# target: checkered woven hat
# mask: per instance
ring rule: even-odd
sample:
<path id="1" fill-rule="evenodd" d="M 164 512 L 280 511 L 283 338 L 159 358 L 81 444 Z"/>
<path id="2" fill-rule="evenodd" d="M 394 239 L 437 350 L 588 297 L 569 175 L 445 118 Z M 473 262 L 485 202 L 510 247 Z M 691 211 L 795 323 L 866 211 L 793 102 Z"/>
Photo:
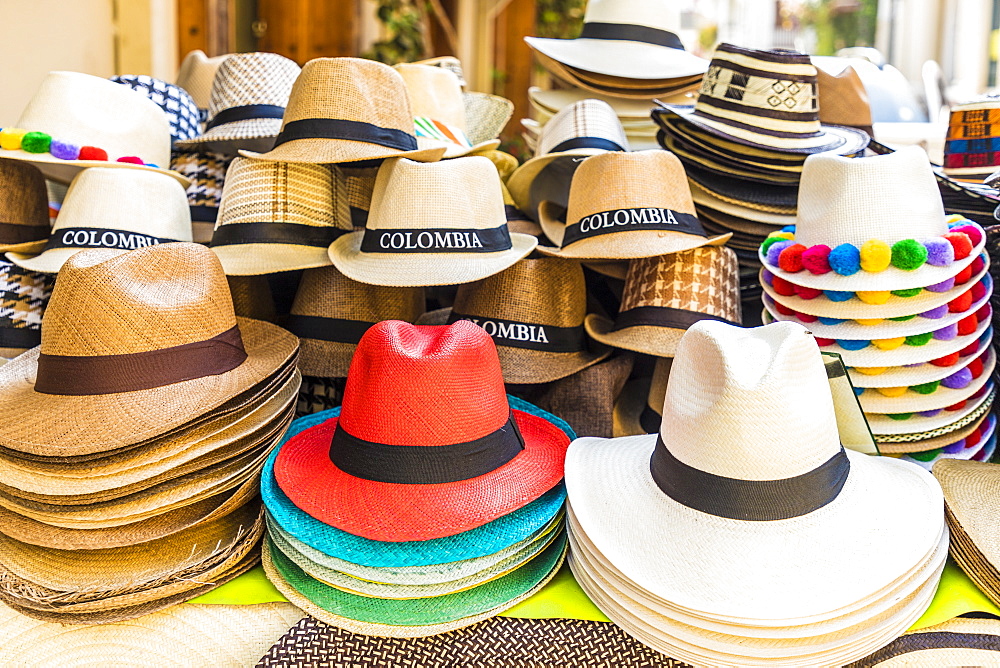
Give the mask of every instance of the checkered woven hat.
<path id="1" fill-rule="evenodd" d="M 958 180 L 980 182 L 1000 167 L 1000 97 L 993 96 L 954 106 L 951 111 L 947 136 L 945 144 L 943 170 L 946 175 Z"/>
<path id="2" fill-rule="evenodd" d="M 55 276 L 25 270 L 5 259 L 0 259 L 0 358 L 12 358 L 40 344 L 42 317 L 50 296 Z"/>
<path id="3" fill-rule="evenodd" d="M 191 207 L 192 221 L 215 223 L 220 205 L 226 173 L 232 158 L 219 153 L 188 151 L 174 151 L 171 160 L 171 168 L 189 178 L 192 184 L 187 188 L 187 196 Z"/>
<path id="4" fill-rule="evenodd" d="M 122 75 L 110 78 L 114 82 L 126 85 L 145 95 L 159 106 L 166 114 L 170 123 L 172 141 L 191 139 L 201 134 L 200 112 L 192 97 L 183 89 L 176 85 L 145 75 Z"/>

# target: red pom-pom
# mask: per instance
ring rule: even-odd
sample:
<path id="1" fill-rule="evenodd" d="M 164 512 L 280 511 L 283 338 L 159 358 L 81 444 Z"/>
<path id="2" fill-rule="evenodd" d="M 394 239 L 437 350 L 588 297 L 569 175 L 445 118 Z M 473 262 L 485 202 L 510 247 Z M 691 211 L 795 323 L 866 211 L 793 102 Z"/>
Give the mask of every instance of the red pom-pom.
<path id="1" fill-rule="evenodd" d="M 974 314 L 960 320 L 957 325 L 958 335 L 965 336 L 973 334 L 977 328 L 977 320 Z"/>
<path id="2" fill-rule="evenodd" d="M 797 316 L 800 321 L 807 323 L 812 323 L 817 321 L 819 317 L 812 315 L 799 312 Z"/>
<path id="3" fill-rule="evenodd" d="M 986 295 L 986 286 L 980 281 L 975 284 L 971 289 L 972 297 L 974 302 L 977 302 L 981 299 Z"/>
<path id="4" fill-rule="evenodd" d="M 982 233 L 978 227 L 974 225 L 968 224 L 952 228 L 951 227 L 950 233 L 963 233 L 968 236 L 973 246 L 978 246 L 982 239 Z"/>
<path id="5" fill-rule="evenodd" d="M 987 319 L 991 317 L 992 313 L 992 306 L 988 303 L 982 306 L 976 313 L 976 318 L 978 322 L 982 322 Z"/>
<path id="6" fill-rule="evenodd" d="M 965 448 L 973 447 L 979 443 L 982 437 L 981 427 L 977 427 L 973 432 L 966 437 L 965 442 Z"/>
<path id="7" fill-rule="evenodd" d="M 959 361 L 960 353 L 956 352 L 956 353 L 941 357 L 930 362 L 933 365 L 940 367 L 947 367 L 955 365 Z"/>
<path id="8" fill-rule="evenodd" d="M 963 357 L 974 354 L 979 350 L 979 342 L 973 342 L 968 346 L 957 353 Z"/>
<path id="9" fill-rule="evenodd" d="M 947 407 L 943 410 L 950 411 L 958 411 L 963 409 L 966 405 L 966 401 L 964 400 L 957 403 Z"/>
<path id="10" fill-rule="evenodd" d="M 79 160 L 96 161 L 108 161 L 108 155 L 106 151 L 100 148 L 91 146 L 84 146 L 80 148 Z"/>
<path id="11" fill-rule="evenodd" d="M 142 159 L 135 156 L 128 156 L 124 157 L 117 158 L 117 162 L 122 163 L 134 164 L 141 165 L 145 164 Z"/>
<path id="12" fill-rule="evenodd" d="M 968 365 L 968 369 L 972 375 L 974 379 L 978 378 L 981 376 L 984 369 L 982 358 L 978 358 Z"/>
<path id="13" fill-rule="evenodd" d="M 833 345 L 836 342 L 835 339 L 831 339 L 816 337 L 815 338 L 817 345 L 821 347 Z"/>
<path id="14" fill-rule="evenodd" d="M 983 270 L 985 266 L 985 261 L 984 257 L 980 253 L 976 258 L 970 266 L 973 273 L 977 274 Z"/>
<path id="15" fill-rule="evenodd" d="M 779 268 L 784 271 L 791 273 L 800 272 L 803 268 L 802 255 L 807 248 L 801 244 L 794 244 L 781 251 L 779 258 Z"/>
<path id="16" fill-rule="evenodd" d="M 801 261 L 804 268 L 813 274 L 819 275 L 828 273 L 831 269 L 828 258 L 831 251 L 829 246 L 823 244 L 810 247 L 803 252 L 801 256 Z"/>
<path id="17" fill-rule="evenodd" d="M 964 259 L 970 255 L 974 246 L 967 233 L 951 231 L 943 235 L 953 246 L 955 259 L 958 260 Z"/>
<path id="18" fill-rule="evenodd" d="M 955 277 L 955 285 L 961 285 L 966 283 L 970 280 L 973 275 L 972 265 L 969 265 L 959 272 Z"/>
<path id="19" fill-rule="evenodd" d="M 774 306 L 775 310 L 780 314 L 786 316 L 795 316 L 796 314 L 795 310 L 781 304 L 775 301 Z"/>
<path id="20" fill-rule="evenodd" d="M 822 295 L 823 291 L 818 289 L 801 286 L 795 286 L 795 292 L 798 297 L 802 299 L 808 300 L 816 298 Z"/>
<path id="21" fill-rule="evenodd" d="M 948 303 L 949 312 L 954 313 L 960 313 L 969 310 L 973 302 L 973 298 L 970 290 L 965 292 Z"/>
<path id="22" fill-rule="evenodd" d="M 773 289 L 781 296 L 794 296 L 796 292 L 795 286 L 790 282 L 776 276 L 774 276 L 772 282 Z"/>

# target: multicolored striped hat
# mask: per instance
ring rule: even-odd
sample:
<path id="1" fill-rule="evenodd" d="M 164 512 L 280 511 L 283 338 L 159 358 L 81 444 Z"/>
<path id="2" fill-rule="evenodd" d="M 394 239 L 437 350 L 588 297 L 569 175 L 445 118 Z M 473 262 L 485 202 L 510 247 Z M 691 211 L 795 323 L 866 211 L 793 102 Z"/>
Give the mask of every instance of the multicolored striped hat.
<path id="1" fill-rule="evenodd" d="M 951 111 L 944 151 L 943 172 L 957 181 L 980 183 L 1000 166 L 1000 97 L 987 97 L 954 106 Z"/>

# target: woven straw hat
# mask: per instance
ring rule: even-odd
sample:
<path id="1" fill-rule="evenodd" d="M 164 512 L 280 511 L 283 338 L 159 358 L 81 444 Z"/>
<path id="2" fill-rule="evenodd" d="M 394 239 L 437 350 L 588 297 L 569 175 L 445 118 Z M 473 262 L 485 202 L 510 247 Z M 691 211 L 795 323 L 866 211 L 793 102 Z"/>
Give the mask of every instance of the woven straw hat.
<path id="1" fill-rule="evenodd" d="M 324 165 L 296 164 L 235 158 L 227 173 L 220 210 L 211 245 L 228 275 L 257 275 L 330 265 L 327 247 L 333 240 L 351 229 L 346 179 L 337 168 Z"/>
<path id="2" fill-rule="evenodd" d="M 996 665 L 1000 660 L 1000 620 L 989 618 L 977 618 L 957 617 L 939 624 L 906 633 L 867 657 L 849 665 L 844 668 L 902 668 L 920 666 L 985 666 Z"/>
<path id="3" fill-rule="evenodd" d="M 180 173 L 191 181 L 186 191 L 191 213 L 193 240 L 197 243 L 209 244 L 217 221 L 227 170 L 232 159 L 220 153 L 188 151 L 173 151 L 171 159 L 171 169 Z"/>
<path id="4" fill-rule="evenodd" d="M 539 252 L 560 257 L 591 259 L 627 259 L 675 253 L 706 245 L 721 245 L 733 235 L 729 234 L 709 238 L 697 217 L 683 166 L 676 156 L 664 150 L 627 153 L 611 152 L 593 156 L 582 161 L 572 177 L 565 223 L 557 219 L 558 207 L 545 202 L 539 207 L 539 219 L 546 236 L 554 242 L 556 249 L 540 245 Z"/>
<path id="5" fill-rule="evenodd" d="M 274 148 L 260 156 L 244 152 L 246 156 L 278 161 L 316 163 L 343 163 L 405 157 L 420 161 L 436 161 L 444 154 L 444 147 L 419 149 L 414 133 L 414 117 L 409 102 L 405 83 L 399 73 L 387 65 L 375 61 L 357 58 L 317 58 L 308 62 L 295 82 Z"/>
<path id="6" fill-rule="evenodd" d="M 724 247 L 705 246 L 672 255 L 632 260 L 630 264 L 619 312 L 613 321 L 597 314 L 588 315 L 585 324 L 588 334 L 596 340 L 612 346 L 663 357 L 672 357 L 685 330 L 698 320 L 709 319 L 735 323 L 741 323 L 738 264 L 734 251 Z"/>
<path id="7" fill-rule="evenodd" d="M 486 158 L 471 156 L 437 163 L 423 164 L 404 159 L 387 162 L 379 169 L 366 228 L 340 237 L 329 248 L 330 259 L 343 274 L 356 281 L 385 286 L 426 286 L 459 284 L 482 279 L 509 267 L 532 251 L 538 243 L 536 237 L 508 232 L 499 176 L 492 163 Z"/>
<path id="8" fill-rule="evenodd" d="M 877 443 L 904 443 L 911 444 L 914 451 L 927 449 L 922 442 L 932 438 L 940 437 L 954 433 L 974 423 L 989 411 L 995 397 L 995 385 L 991 380 L 975 395 L 967 400 L 941 410 L 930 411 L 926 413 L 905 413 L 892 415 L 871 413 L 865 415 L 872 433 Z"/>
<path id="9" fill-rule="evenodd" d="M 217 70 L 230 54 L 208 57 L 201 49 L 195 49 L 187 53 L 180 66 L 176 79 L 176 84 L 189 93 L 200 110 L 208 110 L 213 83 Z"/>
<path id="10" fill-rule="evenodd" d="M 475 145 L 496 139 L 507 125 L 514 114 L 514 102 L 497 95 L 479 92 L 465 92 L 462 97 L 464 102 L 468 139 Z"/>
<path id="11" fill-rule="evenodd" d="M 974 425 L 970 433 L 963 437 L 954 437 L 943 447 L 903 454 L 900 458 L 918 465 L 926 470 L 931 471 L 936 462 L 946 459 L 952 459 L 988 462 L 996 451 L 997 438 L 996 431 L 996 416 L 989 415 L 979 423 Z"/>
<path id="12" fill-rule="evenodd" d="M 0 447 L 48 456 L 70 456 L 112 450 L 165 433 L 217 407 L 268 378 L 296 354 L 296 337 L 270 324 L 257 321 L 236 321 L 222 268 L 209 249 L 192 244 L 167 244 L 123 254 L 107 250 L 93 250 L 71 257 L 60 272 L 61 279 L 45 314 L 41 347 L 23 355 L 0 369 L 0 406 L 18 406 L 25 418 L 0 427 Z M 75 430 L 53 429 L 51 415 L 73 413 Z M 156 360 L 171 359 L 170 369 L 149 368 L 150 351 L 157 351 Z M 194 363 L 186 350 L 208 350 L 211 358 Z M 127 374 L 120 364 L 129 364 Z"/>
<path id="13" fill-rule="evenodd" d="M 307 375 L 325 377 L 346 377 L 357 344 L 364 332 L 375 323 L 387 320 L 415 321 L 425 308 L 424 289 L 376 286 L 350 280 L 333 266 L 307 270 L 302 277 L 285 327 L 300 338 L 299 368 Z"/>
<path id="14" fill-rule="evenodd" d="M 51 72 L 45 78 L 15 124 L 5 124 L 0 134 L 0 158 L 13 158 L 35 164 L 47 179 L 68 184 L 80 170 L 87 167 L 103 166 L 161 172 L 177 179 L 186 187 L 188 183 L 182 176 L 166 169 L 170 159 L 170 125 L 167 117 L 156 103 L 126 87 L 105 79 L 75 72 Z"/>
<path id="15" fill-rule="evenodd" d="M 951 110 L 944 151 L 943 173 L 952 179 L 980 184 L 985 179 L 1000 166 L 1000 159 L 997 149 L 1000 144 L 1000 100 L 994 96 L 953 106 Z"/>
<path id="16" fill-rule="evenodd" d="M 872 136 L 874 132 L 872 127 L 873 121 L 869 97 L 859 74 L 853 66 L 849 65 L 837 74 L 829 74 L 821 68 L 817 68 L 817 90 L 820 122 L 826 125 L 849 126 L 863 131 Z"/>
<path id="17" fill-rule="evenodd" d="M 38 345 L 41 340 L 41 325 L 44 311 L 50 297 L 54 279 L 51 275 L 28 271 L 0 258 L 0 292 L 3 296 L 3 301 L 0 305 L 0 358 L 11 359 Z"/>
<path id="18" fill-rule="evenodd" d="M 10 251 L 31 254 L 41 251 L 50 233 L 49 206 L 45 180 L 39 170 L 32 166 L 23 162 L 0 158 L 0 252 Z"/>
<path id="19" fill-rule="evenodd" d="M 201 134 L 201 125 L 200 112 L 195 102 L 185 90 L 173 84 L 145 75 L 123 75 L 111 77 L 111 81 L 128 86 L 151 100 L 158 105 L 167 117 L 171 130 L 171 141 L 190 139 Z"/>
<path id="20" fill-rule="evenodd" d="M 590 72 L 635 80 L 680 78 L 704 73 L 708 64 L 705 60 L 687 53 L 674 31 L 679 27 L 677 9 L 666 0 L 590 0 L 587 5 L 582 32 L 578 38 L 572 40 L 525 37 L 525 41 L 535 50 L 561 63 Z"/>
<path id="21" fill-rule="evenodd" d="M 615 423 L 615 438 L 655 433 L 659 432 L 662 420 L 662 413 L 672 359 L 668 357 L 658 357 L 655 362 L 652 377 L 647 381 L 643 380 L 633 381 L 628 384 L 614 407 Z"/>
<path id="22" fill-rule="evenodd" d="M 281 127 L 281 121 L 294 83 L 300 72 L 299 66 L 293 61 L 277 54 L 256 52 L 230 55 L 220 64 L 213 80 L 206 129 L 201 136 L 177 142 L 176 146 L 183 149 L 217 152 L 232 155 L 240 149 L 265 151 L 271 148 Z"/>
<path id="23" fill-rule="evenodd" d="M 973 415 L 973 421 L 940 436 L 926 437 L 920 440 L 895 442 L 885 442 L 878 445 L 881 454 L 895 455 L 925 452 L 945 448 L 965 439 L 976 432 L 992 417 L 987 412 L 977 415 Z M 966 423 L 963 419 L 960 423 Z"/>
<path id="24" fill-rule="evenodd" d="M 552 75 L 573 87 L 595 94 L 612 96 L 628 100 L 646 100 L 652 98 L 667 97 L 669 102 L 683 104 L 687 102 L 688 94 L 697 90 L 702 78 L 701 74 L 675 79 L 625 79 L 618 77 L 605 76 L 567 66 L 536 51 L 536 57 L 540 65 Z"/>

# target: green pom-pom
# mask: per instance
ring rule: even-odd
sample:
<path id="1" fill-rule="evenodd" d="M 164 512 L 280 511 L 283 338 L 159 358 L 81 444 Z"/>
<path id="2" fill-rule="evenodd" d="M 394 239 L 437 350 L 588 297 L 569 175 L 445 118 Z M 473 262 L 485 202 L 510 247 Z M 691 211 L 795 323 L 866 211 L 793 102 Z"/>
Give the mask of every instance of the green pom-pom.
<path id="1" fill-rule="evenodd" d="M 761 246 L 761 253 L 765 255 L 772 244 L 780 242 L 789 240 L 781 237 L 773 236 L 765 239 Z"/>
<path id="2" fill-rule="evenodd" d="M 887 414 L 890 419 L 899 421 L 906 420 L 910 419 L 915 413 L 909 413 Z"/>
<path id="3" fill-rule="evenodd" d="M 917 347 L 925 345 L 931 341 L 933 337 L 933 332 L 924 333 L 908 336 L 905 339 L 905 344 L 911 346 L 917 346 Z"/>
<path id="4" fill-rule="evenodd" d="M 921 293 L 923 289 L 918 287 L 909 289 L 894 290 L 890 293 L 898 297 L 905 298 L 915 297 Z"/>
<path id="5" fill-rule="evenodd" d="M 27 152 L 38 154 L 49 152 L 52 140 L 51 136 L 45 133 L 39 132 L 29 132 L 23 135 L 21 149 Z"/>
<path id="6" fill-rule="evenodd" d="M 940 385 L 940 381 L 932 381 L 926 383 L 910 386 L 910 389 L 919 394 L 927 395 L 936 391 Z"/>
<path id="7" fill-rule="evenodd" d="M 928 256 L 928 252 L 925 246 L 913 239 L 905 239 L 895 243 L 892 247 L 891 254 L 891 262 L 894 267 L 903 270 L 910 271 L 920 268 L 926 261 Z"/>
<path id="8" fill-rule="evenodd" d="M 913 315 L 903 316 L 888 318 L 888 320 L 896 322 L 903 322 L 915 319 L 917 317 L 917 313 Z"/>
<path id="9" fill-rule="evenodd" d="M 936 449 L 922 452 L 910 453 L 906 455 L 916 460 L 926 462 L 931 461 L 941 454 L 942 449 Z"/>

